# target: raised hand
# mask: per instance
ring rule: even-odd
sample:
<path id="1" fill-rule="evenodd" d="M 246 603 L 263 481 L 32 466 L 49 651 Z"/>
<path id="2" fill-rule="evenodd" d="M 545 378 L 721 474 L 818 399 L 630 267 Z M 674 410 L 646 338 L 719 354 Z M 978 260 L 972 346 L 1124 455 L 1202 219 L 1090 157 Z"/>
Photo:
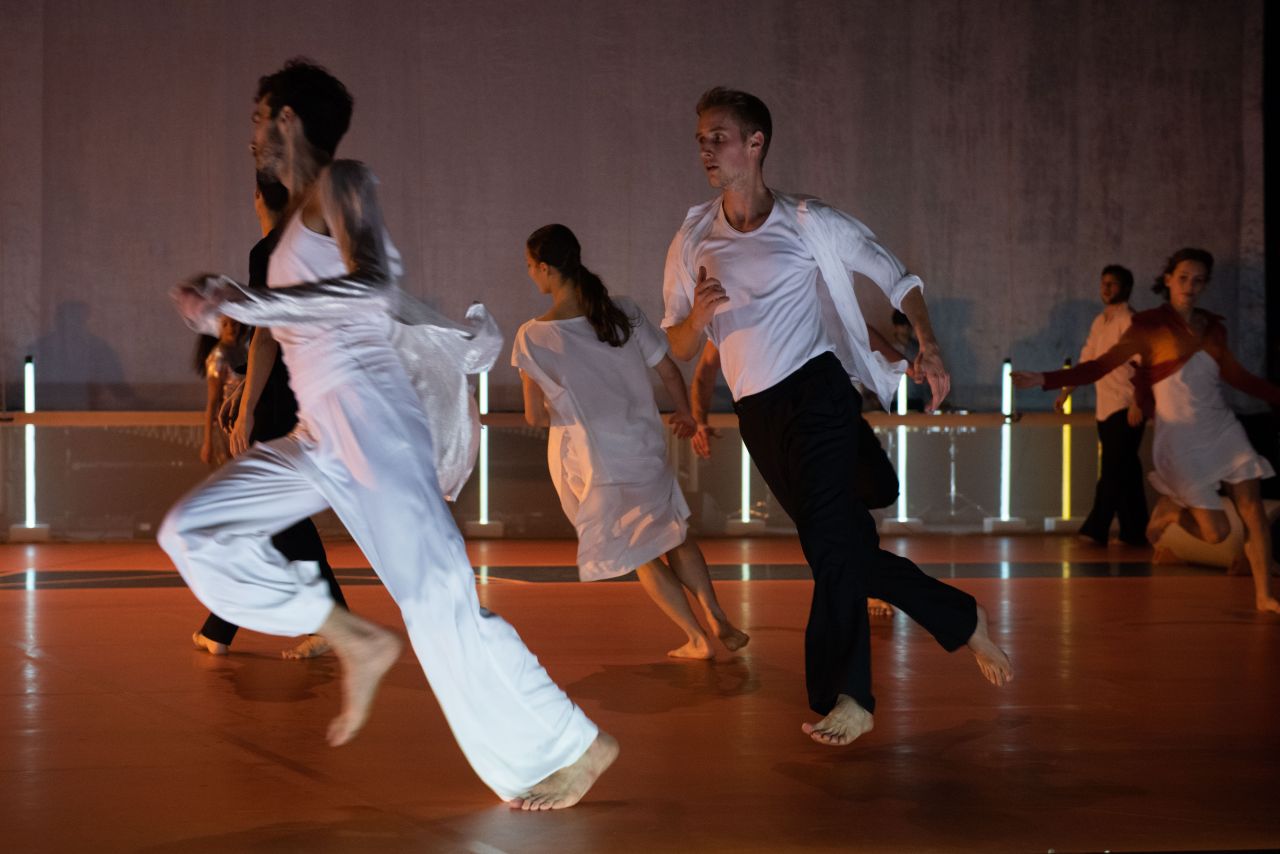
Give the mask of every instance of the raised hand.
<path id="1" fill-rule="evenodd" d="M 700 266 L 694 294 L 694 302 L 690 316 L 695 331 L 700 332 L 708 326 L 718 306 L 728 302 L 728 297 L 719 279 L 708 277 L 705 266 Z"/>
<path id="2" fill-rule="evenodd" d="M 1019 388 L 1035 388 L 1042 387 L 1044 380 L 1044 374 L 1040 372 L 1026 371 L 1013 371 L 1011 376 L 1013 384 Z"/>

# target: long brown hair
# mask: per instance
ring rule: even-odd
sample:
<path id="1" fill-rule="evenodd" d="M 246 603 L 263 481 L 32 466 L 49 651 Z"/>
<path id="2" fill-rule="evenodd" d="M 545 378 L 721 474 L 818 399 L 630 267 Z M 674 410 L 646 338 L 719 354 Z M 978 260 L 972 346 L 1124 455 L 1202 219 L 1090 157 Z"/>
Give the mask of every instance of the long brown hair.
<path id="1" fill-rule="evenodd" d="M 632 329 L 631 321 L 627 314 L 612 301 L 600 277 L 581 264 L 581 249 L 577 238 L 569 228 L 560 224 L 549 224 L 533 232 L 526 241 L 526 248 L 533 259 L 557 270 L 563 278 L 573 283 L 577 290 L 585 316 L 595 331 L 599 340 L 615 347 L 621 347 L 629 340 Z"/>

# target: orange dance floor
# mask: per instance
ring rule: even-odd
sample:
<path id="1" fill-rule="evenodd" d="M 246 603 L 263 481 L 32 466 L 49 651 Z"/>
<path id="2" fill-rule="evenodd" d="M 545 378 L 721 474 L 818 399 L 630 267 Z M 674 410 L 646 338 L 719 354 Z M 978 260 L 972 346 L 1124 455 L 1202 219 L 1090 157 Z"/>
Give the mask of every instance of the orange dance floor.
<path id="1" fill-rule="evenodd" d="M 633 582 L 585 584 L 538 579 L 568 577 L 572 542 L 473 542 L 472 559 L 485 569 L 481 600 L 509 620 L 569 694 L 622 745 L 621 758 L 581 805 L 569 810 L 528 815 L 504 808 L 468 769 L 410 652 L 390 671 L 368 725 L 350 745 L 332 750 L 322 741 L 326 723 L 338 708 L 338 667 L 332 656 L 302 663 L 279 659 L 288 640 L 243 632 L 228 657 L 213 657 L 192 649 L 189 638 L 205 615 L 152 544 L 0 546 L 0 850 L 198 852 L 776 852 L 785 851 L 1000 852 L 1265 849 L 1280 847 L 1280 620 L 1255 614 L 1249 580 L 1186 567 L 1147 567 L 1143 550 L 1083 548 L 1065 537 L 919 537 L 885 542 L 980 598 L 1018 671 L 1014 684 L 1001 690 L 985 683 L 967 652 L 947 655 L 902 615 L 873 621 L 876 729 L 847 749 L 822 747 L 803 736 L 802 631 L 810 590 L 794 540 L 705 542 L 723 604 L 753 637 L 745 651 L 709 663 L 673 661 L 663 655 L 682 638 Z M 396 608 L 350 544 L 334 544 L 333 561 L 354 610 L 399 630 Z"/>

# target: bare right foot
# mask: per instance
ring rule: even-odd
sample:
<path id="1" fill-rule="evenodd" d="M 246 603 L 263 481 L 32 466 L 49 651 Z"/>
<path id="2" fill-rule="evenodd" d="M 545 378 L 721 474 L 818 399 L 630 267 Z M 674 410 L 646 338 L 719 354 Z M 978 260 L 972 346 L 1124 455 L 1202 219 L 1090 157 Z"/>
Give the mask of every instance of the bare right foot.
<path id="1" fill-rule="evenodd" d="M 530 811 L 561 809 L 571 807 L 580 801 L 604 772 L 616 760 L 620 749 L 617 741 L 610 735 L 601 731 L 585 753 L 572 764 L 553 773 L 523 794 L 512 799 L 509 803 L 512 808 Z"/>
<path id="2" fill-rule="evenodd" d="M 895 614 L 893 607 L 883 600 L 874 598 L 868 597 L 867 602 L 867 607 L 868 615 L 872 617 L 891 617 Z"/>
<path id="3" fill-rule="evenodd" d="M 967 644 L 973 654 L 982 673 L 987 680 L 997 686 L 1003 686 L 1012 681 L 1014 675 L 1011 662 L 1005 652 L 989 638 L 987 614 L 983 606 L 977 605 L 977 625 Z"/>
<path id="4" fill-rule="evenodd" d="M 815 742 L 832 746 L 845 746 L 873 729 L 873 715 L 862 707 L 850 696 L 841 694 L 838 698 L 836 705 L 829 714 L 816 724 L 802 723 L 802 731 L 810 736 Z"/>
<path id="5" fill-rule="evenodd" d="M 735 627 L 723 613 L 717 616 L 704 608 L 705 615 L 712 630 L 727 649 L 732 652 L 736 652 L 746 646 L 750 639 L 749 635 Z"/>
<path id="6" fill-rule="evenodd" d="M 192 635 L 193 642 L 196 648 L 206 651 L 210 654 L 220 656 L 229 654 L 229 645 L 213 641 L 198 631 Z"/>
<path id="7" fill-rule="evenodd" d="M 331 746 L 340 746 L 351 740 L 364 724 L 368 716 L 381 679 L 400 656 L 402 643 L 396 635 L 384 628 L 336 607 L 320 631 L 328 639 L 343 668 L 343 705 L 340 712 L 329 724 L 327 739 Z"/>
<path id="8" fill-rule="evenodd" d="M 1280 613 L 1280 602 L 1271 596 L 1257 597 L 1256 602 L 1257 610 L 1264 612 Z"/>
<path id="9" fill-rule="evenodd" d="M 667 653 L 669 657 L 681 659 L 702 660 L 710 660 L 715 656 L 705 637 L 690 640 L 684 645 Z"/>

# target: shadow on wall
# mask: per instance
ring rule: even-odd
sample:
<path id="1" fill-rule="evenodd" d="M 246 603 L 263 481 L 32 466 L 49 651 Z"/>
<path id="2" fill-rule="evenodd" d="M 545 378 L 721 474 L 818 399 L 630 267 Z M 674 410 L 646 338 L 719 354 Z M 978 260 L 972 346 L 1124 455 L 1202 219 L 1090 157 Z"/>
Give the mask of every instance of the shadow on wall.
<path id="1" fill-rule="evenodd" d="M 1070 358 L 1074 364 L 1078 362 L 1080 352 L 1087 337 L 1093 320 L 1102 309 L 1101 303 L 1095 299 L 1077 298 L 1057 303 L 1051 308 L 1044 325 L 1031 334 L 1014 340 L 1009 353 L 1016 369 L 1046 371 L 1061 368 L 1065 358 Z M 1034 390 L 1025 390 L 1018 393 L 1018 410 L 1041 411 L 1051 410 L 1057 393 Z M 1073 412 L 1090 411 L 1095 403 L 1092 387 L 1084 387 L 1073 393 Z"/>
<path id="2" fill-rule="evenodd" d="M 111 344 L 89 330 L 89 305 L 80 301 L 67 301 L 58 305 L 55 313 L 53 329 L 42 335 L 29 345 L 26 352 L 35 357 L 37 382 L 37 404 L 40 409 L 61 410 L 95 410 L 132 409 L 136 407 L 137 396 L 132 386 L 125 382 L 120 359 Z"/>

